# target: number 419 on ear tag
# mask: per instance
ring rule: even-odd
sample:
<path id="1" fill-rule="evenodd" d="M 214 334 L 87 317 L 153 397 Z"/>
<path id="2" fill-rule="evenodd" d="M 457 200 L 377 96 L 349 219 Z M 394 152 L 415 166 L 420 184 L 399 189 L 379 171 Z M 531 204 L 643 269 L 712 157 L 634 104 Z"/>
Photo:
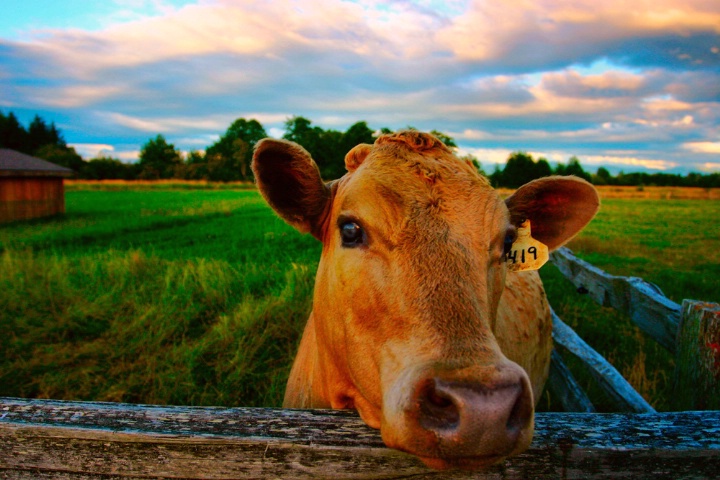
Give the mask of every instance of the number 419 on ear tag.
<path id="1" fill-rule="evenodd" d="M 517 237 L 512 246 L 510 251 L 506 256 L 507 265 L 509 271 L 520 271 L 537 270 L 548 261 L 549 257 L 548 252 L 548 246 L 531 237 L 531 228 L 530 221 L 526 220 L 517 230 Z"/>

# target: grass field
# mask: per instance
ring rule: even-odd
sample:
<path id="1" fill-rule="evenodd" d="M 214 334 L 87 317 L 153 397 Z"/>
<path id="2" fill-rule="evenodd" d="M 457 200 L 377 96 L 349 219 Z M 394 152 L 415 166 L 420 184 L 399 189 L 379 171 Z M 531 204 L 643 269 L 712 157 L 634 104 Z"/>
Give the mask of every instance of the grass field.
<path id="1" fill-rule="evenodd" d="M 0 232 L 0 396 L 41 397 L 197 405 L 279 405 L 294 350 L 307 317 L 320 246 L 312 237 L 300 235 L 275 217 L 256 192 L 245 185 L 221 188 L 210 185 L 148 185 L 132 187 L 121 184 L 71 184 L 67 196 L 67 213 L 64 217 L 1 226 Z M 657 284 L 676 302 L 689 298 L 720 301 L 720 230 L 713 221 L 720 213 L 720 201 L 643 199 L 606 199 L 598 218 L 570 246 L 583 258 L 615 274 L 641 276 Z M 604 355 L 659 409 L 667 409 L 673 360 L 624 319 L 578 295 L 551 265 L 541 270 L 551 302 L 558 314 Z M 601 409 L 611 408 L 584 375 L 579 376 Z M 554 408 L 553 398 L 544 398 L 541 408 Z"/>
<path id="2" fill-rule="evenodd" d="M 658 286 L 669 298 L 678 303 L 687 298 L 720 302 L 720 227 L 710 220 L 720 213 L 720 202 L 704 200 L 674 200 L 605 198 L 596 218 L 569 246 L 579 257 L 612 274 L 641 277 Z M 591 345 L 607 358 L 657 410 L 671 409 L 673 358 L 662 347 L 646 337 L 625 316 L 617 314 L 614 310 L 600 307 L 590 299 L 577 293 L 553 265 L 546 265 L 541 271 L 549 300 L 555 311 Z M 612 405 L 572 357 L 564 356 L 575 372 L 580 371 L 579 380 L 601 410 L 611 410 Z M 544 399 L 546 405 L 556 406 Z"/>
<path id="3" fill-rule="evenodd" d="M 163 403 L 167 404 L 278 405 L 298 336 L 307 317 L 319 245 L 311 238 L 298 235 L 270 212 L 255 190 L 151 189 L 102 191 L 85 189 L 67 192 L 67 215 L 63 218 L 13 224 L 0 229 L 0 353 L 0 395 Z"/>

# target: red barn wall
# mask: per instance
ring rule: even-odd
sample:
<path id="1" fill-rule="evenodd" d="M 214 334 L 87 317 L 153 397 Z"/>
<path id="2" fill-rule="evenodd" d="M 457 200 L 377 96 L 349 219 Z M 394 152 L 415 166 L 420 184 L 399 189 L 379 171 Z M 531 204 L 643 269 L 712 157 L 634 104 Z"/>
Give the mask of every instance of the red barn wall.
<path id="1" fill-rule="evenodd" d="M 0 177 L 0 223 L 1 223 L 60 214 L 65 212 L 64 188 L 63 178 L 57 177 Z"/>

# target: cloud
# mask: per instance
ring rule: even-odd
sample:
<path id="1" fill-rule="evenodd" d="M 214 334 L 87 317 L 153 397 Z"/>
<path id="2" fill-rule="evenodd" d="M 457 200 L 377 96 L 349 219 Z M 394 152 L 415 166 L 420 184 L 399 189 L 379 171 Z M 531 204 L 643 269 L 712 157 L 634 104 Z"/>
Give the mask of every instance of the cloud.
<path id="1" fill-rule="evenodd" d="M 716 173 L 720 172 L 720 162 L 707 162 L 700 164 L 695 164 L 696 168 L 702 172 L 711 173 Z"/>
<path id="2" fill-rule="evenodd" d="M 692 152 L 699 153 L 720 154 L 720 142 L 689 142 L 684 144 L 683 143 L 683 147 Z"/>
<path id="3" fill-rule="evenodd" d="M 70 85 L 70 86 L 35 88 L 30 91 L 27 95 L 33 102 L 55 108 L 69 108 L 87 106 L 109 97 L 119 97 L 127 91 L 121 86 L 117 85 Z"/>
<path id="4" fill-rule="evenodd" d="M 78 154 L 85 158 L 95 158 L 103 156 L 111 156 L 115 149 L 112 145 L 106 144 L 75 143 L 72 143 L 68 145 L 75 149 Z"/>
<path id="5" fill-rule="evenodd" d="M 126 151 L 120 151 L 116 152 L 114 156 L 118 158 L 118 159 L 127 163 L 132 163 L 138 160 L 140 154 L 140 150 L 128 150 Z"/>
<path id="6" fill-rule="evenodd" d="M 672 169 L 678 167 L 678 162 L 659 159 L 652 159 L 633 157 L 629 157 L 605 155 L 592 155 L 583 157 L 583 162 L 587 165 L 598 166 L 613 166 L 636 170 L 641 166 L 641 169 L 658 170 L 663 171 Z"/>
<path id="7" fill-rule="evenodd" d="M 669 76 L 667 85 L 665 89 L 668 94 L 679 100 L 687 102 L 718 102 L 720 99 L 720 68 L 713 71 L 693 72 L 684 72 Z"/>
<path id="8" fill-rule="evenodd" d="M 492 169 L 494 165 L 504 165 L 512 151 L 508 149 L 474 148 L 470 149 L 460 148 L 457 153 L 462 156 L 467 155 L 472 155 L 480 161 L 487 174 L 492 173 Z"/>
<path id="9" fill-rule="evenodd" d="M 438 33 L 438 40 L 459 58 L 469 62 L 477 62 L 491 66 L 502 65 L 524 71 L 543 70 L 550 66 L 584 63 L 603 57 L 627 64 L 662 66 L 671 65 L 686 68 L 711 64 L 717 66 L 720 59 L 711 49 L 718 46 L 717 38 L 720 31 L 720 7 L 717 3 L 702 0 L 682 1 L 674 0 L 656 1 L 640 0 L 628 5 L 626 1 L 614 0 L 599 2 L 588 0 L 522 0 L 514 2 L 488 2 L 476 0 L 467 14 L 454 19 L 452 26 Z"/>
<path id="10" fill-rule="evenodd" d="M 227 117 L 217 118 L 209 118 L 199 119 L 191 117 L 185 118 L 176 117 L 164 118 L 146 118 L 132 117 L 121 113 L 113 112 L 108 112 L 103 114 L 116 124 L 127 127 L 134 130 L 145 132 L 165 133 L 189 128 L 193 128 L 207 130 L 219 130 L 227 128 L 232 119 Z"/>
<path id="11" fill-rule="evenodd" d="M 219 136 L 237 117 L 256 118 L 275 136 L 280 135 L 286 118 L 301 114 L 325 128 L 343 129 L 361 119 L 373 127 L 437 129 L 451 133 L 466 151 L 507 152 L 517 149 L 565 152 L 600 159 L 623 158 L 624 165 L 653 168 L 674 168 L 713 154 L 711 147 L 697 147 L 717 141 L 720 118 L 720 3 L 697 0 L 639 0 L 631 5 L 615 0 L 600 3 L 581 0 L 495 2 L 458 0 L 449 4 L 430 0 L 409 1 L 279 0 L 267 2 L 204 1 L 173 6 L 165 2 L 127 0 L 97 29 L 47 29 L 24 33 L 19 40 L 0 39 L 0 105 L 31 117 L 36 112 L 56 113 L 67 139 L 77 144 L 108 144 L 118 152 L 134 151 L 150 137 L 161 132 L 181 149 L 200 148 Z M 630 152 L 626 155 L 609 154 L 610 150 Z"/>
<path id="12" fill-rule="evenodd" d="M 647 93 L 648 77 L 644 75 L 619 71 L 609 71 L 594 75 L 582 75 L 573 69 L 551 73 L 543 75 L 542 84 L 543 88 L 556 94 L 568 97 L 591 98 L 605 98 L 635 96 L 639 93 Z"/>

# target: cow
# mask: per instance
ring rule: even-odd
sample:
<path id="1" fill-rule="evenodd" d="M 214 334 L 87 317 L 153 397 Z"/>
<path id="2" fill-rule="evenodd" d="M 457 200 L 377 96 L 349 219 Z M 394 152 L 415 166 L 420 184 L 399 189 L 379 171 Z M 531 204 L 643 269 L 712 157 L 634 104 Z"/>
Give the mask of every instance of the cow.
<path id="1" fill-rule="evenodd" d="M 256 144 L 252 166 L 260 193 L 279 216 L 301 232 L 309 233 L 322 242 L 311 311 L 288 380 L 283 405 L 287 408 L 356 409 L 365 424 L 379 430 L 386 445 L 419 457 L 429 468 L 483 469 L 529 447 L 534 430 L 534 409 L 548 375 L 552 341 L 552 319 L 543 287 L 536 271 L 508 272 L 507 254 L 525 220 L 532 226 L 532 237 L 553 250 L 570 240 L 592 219 L 599 207 L 598 195 L 592 185 L 576 177 L 547 177 L 525 184 L 504 201 L 485 178 L 433 135 L 412 130 L 380 135 L 372 145 L 360 144 L 345 155 L 346 175 L 325 184 L 311 155 L 300 145 L 285 140 L 265 139 Z"/>

